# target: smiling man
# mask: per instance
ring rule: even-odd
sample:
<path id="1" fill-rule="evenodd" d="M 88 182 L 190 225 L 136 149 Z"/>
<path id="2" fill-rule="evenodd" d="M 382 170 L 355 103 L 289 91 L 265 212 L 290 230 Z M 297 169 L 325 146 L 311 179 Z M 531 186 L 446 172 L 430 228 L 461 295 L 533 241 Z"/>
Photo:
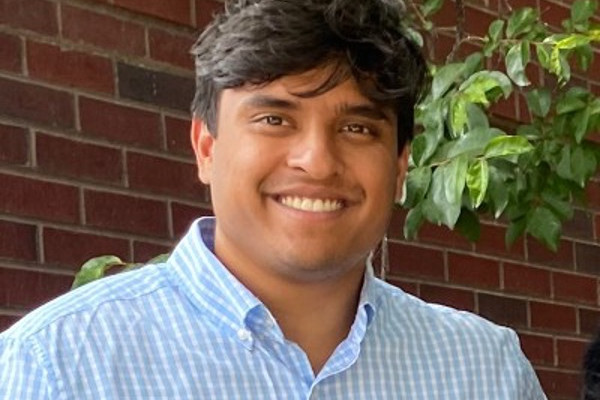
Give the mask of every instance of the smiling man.
<path id="1" fill-rule="evenodd" d="M 192 50 L 196 58 L 197 87 L 191 132 L 200 181 L 210 185 L 215 217 L 197 220 L 166 263 L 119 275 L 87 285 L 36 310 L 0 336 L 0 399 L 295 399 L 545 399 L 534 372 L 520 349 L 516 333 L 471 314 L 423 302 L 374 277 L 369 257 L 387 230 L 394 200 L 400 197 L 408 160 L 408 145 L 413 129 L 413 107 L 427 83 L 425 61 L 403 32 L 404 9 L 398 0 L 233 0 L 200 37 Z"/>

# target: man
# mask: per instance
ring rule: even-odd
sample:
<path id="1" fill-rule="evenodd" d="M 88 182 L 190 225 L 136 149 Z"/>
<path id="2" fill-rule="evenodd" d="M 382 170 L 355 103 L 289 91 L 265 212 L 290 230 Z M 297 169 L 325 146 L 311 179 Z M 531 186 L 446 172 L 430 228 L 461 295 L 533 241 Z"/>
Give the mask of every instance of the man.
<path id="1" fill-rule="evenodd" d="M 368 257 L 386 231 L 395 197 L 399 198 L 408 158 L 407 144 L 413 128 L 413 107 L 426 81 L 425 62 L 402 31 L 403 10 L 398 0 L 235 0 L 200 37 L 192 52 L 196 55 L 197 88 L 191 134 L 201 181 L 210 185 L 216 218 L 196 221 L 166 263 L 111 277 L 82 288 L 36 310 L 0 337 L 0 397 L 16 399 L 544 399 L 533 370 L 521 352 L 515 333 L 471 314 L 425 303 L 373 277 Z"/>

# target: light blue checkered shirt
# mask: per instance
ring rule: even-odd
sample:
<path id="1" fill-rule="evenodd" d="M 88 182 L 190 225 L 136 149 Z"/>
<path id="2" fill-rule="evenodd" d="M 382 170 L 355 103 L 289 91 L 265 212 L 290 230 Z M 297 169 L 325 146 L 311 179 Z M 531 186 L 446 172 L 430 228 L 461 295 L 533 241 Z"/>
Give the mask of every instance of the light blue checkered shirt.
<path id="1" fill-rule="evenodd" d="M 367 271 L 354 323 L 348 336 L 338 347 L 316 377 L 313 373 L 308 358 L 296 344 L 287 341 L 266 307 L 224 268 L 211 251 L 213 244 L 214 219 L 197 220 L 166 263 L 103 279 L 61 297 L 34 311 L 0 336 L 0 400 L 31 399 L 276 399 L 280 400 L 331 399 L 474 399 L 545 399 L 534 372 L 522 353 L 515 332 L 486 321 L 472 314 L 425 303 L 375 278 Z"/>

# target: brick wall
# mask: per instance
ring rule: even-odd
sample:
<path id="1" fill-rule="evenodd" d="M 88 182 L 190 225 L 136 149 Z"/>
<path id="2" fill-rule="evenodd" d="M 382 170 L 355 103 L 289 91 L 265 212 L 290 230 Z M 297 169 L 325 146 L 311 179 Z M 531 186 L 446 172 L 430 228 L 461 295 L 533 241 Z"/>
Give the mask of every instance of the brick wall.
<path id="1" fill-rule="evenodd" d="M 187 52 L 199 30 L 221 4 L 214 0 L 0 0 L 0 330 L 4 329 L 31 308 L 69 289 L 73 273 L 83 261 L 98 254 L 116 254 L 127 260 L 142 261 L 169 249 L 194 217 L 210 213 L 208 192 L 198 184 L 188 141 L 189 103 L 193 95 L 193 67 Z M 475 312 L 518 330 L 525 350 L 551 399 L 577 399 L 580 358 L 600 319 L 598 284 L 600 273 L 600 178 L 589 187 L 589 208 L 579 210 L 567 227 L 558 254 L 551 253 L 532 240 L 522 239 L 509 249 L 504 248 L 504 225 L 486 220 L 480 242 L 471 244 L 453 232 L 426 225 L 416 243 L 402 240 L 403 212 L 396 212 L 390 232 L 391 282 L 424 298 Z M 472 0 L 467 9 L 467 29 L 473 33 L 483 33 L 504 0 Z M 515 6 L 532 5 L 540 6 L 545 20 L 556 25 L 569 14 L 568 1 L 536 0 L 508 1 Z M 496 115 L 509 124 L 528 115 L 522 100 L 516 95 L 495 109 Z M 600 56 L 589 73 L 578 80 L 600 94 Z M 435 43 L 435 57 L 441 60 L 452 46 L 452 37 L 441 35 Z M 450 2 L 438 19 L 441 24 L 454 25 L 454 12 Z"/>

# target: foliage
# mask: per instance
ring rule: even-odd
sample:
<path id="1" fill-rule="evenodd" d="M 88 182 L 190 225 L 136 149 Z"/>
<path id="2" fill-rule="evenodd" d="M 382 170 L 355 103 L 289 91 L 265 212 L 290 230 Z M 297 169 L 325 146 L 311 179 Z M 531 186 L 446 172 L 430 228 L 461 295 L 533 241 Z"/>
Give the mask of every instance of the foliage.
<path id="1" fill-rule="evenodd" d="M 456 229 L 474 242 L 480 235 L 479 215 L 486 214 L 508 221 L 506 240 L 507 246 L 524 234 L 530 234 L 551 249 L 556 250 L 560 239 L 562 223 L 573 217 L 573 205 L 582 198 L 585 186 L 596 171 L 600 160 L 599 146 L 585 139 L 600 127 L 600 100 L 586 89 L 570 84 L 571 72 L 575 67 L 585 72 L 594 57 L 592 44 L 600 40 L 600 29 L 591 24 L 590 19 L 597 10 L 597 0 L 576 0 L 572 6 L 570 18 L 562 22 L 563 32 L 553 32 L 541 21 L 539 13 L 530 7 L 515 10 L 491 23 L 485 37 L 466 36 L 462 26 L 453 27 L 457 41 L 446 63 L 442 65 L 431 64 L 432 84 L 429 94 L 417 107 L 416 120 L 422 131 L 414 140 L 403 206 L 409 209 L 404 228 L 406 238 L 414 238 L 424 221 Z M 492 125 L 488 110 L 494 103 L 516 95 L 526 100 L 530 119 L 509 133 Z M 415 12 L 410 31 L 419 43 L 430 41 L 448 28 L 436 27 L 430 18 L 443 7 L 445 0 L 427 0 L 419 4 L 408 2 Z M 534 84 L 526 69 L 535 62 L 545 71 L 544 84 Z M 481 49 L 459 61 L 455 56 L 466 43 L 478 44 Z M 457 0 L 456 7 L 465 7 Z"/>
<path id="2" fill-rule="evenodd" d="M 103 277 L 111 273 L 131 270 L 139 268 L 145 265 L 162 263 L 168 258 L 168 254 L 162 254 L 153 258 L 144 264 L 140 263 L 126 263 L 116 256 L 110 255 L 101 256 L 90 259 L 83 265 L 76 275 L 73 283 L 71 289 L 75 289 L 86 284 Z"/>

